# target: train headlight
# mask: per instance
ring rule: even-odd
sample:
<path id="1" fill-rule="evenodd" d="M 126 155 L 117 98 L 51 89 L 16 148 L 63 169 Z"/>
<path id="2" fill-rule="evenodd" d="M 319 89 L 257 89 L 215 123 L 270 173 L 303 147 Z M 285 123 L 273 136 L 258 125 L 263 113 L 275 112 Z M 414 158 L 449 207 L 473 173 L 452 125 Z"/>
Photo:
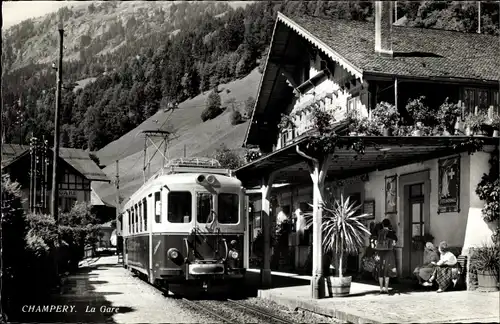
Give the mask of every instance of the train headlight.
<path id="1" fill-rule="evenodd" d="M 178 252 L 174 250 L 175 251 L 171 251 L 170 256 L 172 259 L 177 259 L 178 257 Z"/>
<path id="2" fill-rule="evenodd" d="M 237 259 L 239 255 L 238 252 L 234 251 L 232 251 L 231 254 L 230 254 L 233 259 Z"/>
<path id="3" fill-rule="evenodd" d="M 168 258 L 172 260 L 173 261 L 178 261 L 180 257 L 180 253 L 177 249 L 173 248 L 172 248 L 168 250 L 167 254 Z"/>

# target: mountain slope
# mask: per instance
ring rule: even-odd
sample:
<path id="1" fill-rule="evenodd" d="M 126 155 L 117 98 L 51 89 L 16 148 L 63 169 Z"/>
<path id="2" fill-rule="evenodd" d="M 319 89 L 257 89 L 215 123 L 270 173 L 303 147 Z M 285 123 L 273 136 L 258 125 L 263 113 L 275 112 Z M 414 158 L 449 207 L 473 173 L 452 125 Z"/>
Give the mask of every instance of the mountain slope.
<path id="1" fill-rule="evenodd" d="M 235 126 L 231 125 L 229 118 L 229 110 L 212 120 L 202 122 L 200 116 L 205 107 L 205 103 L 209 93 L 206 93 L 181 103 L 178 109 L 173 112 L 160 111 L 130 132 L 96 152 L 96 156 L 100 159 L 101 164 L 107 165 L 103 170 L 110 179 L 115 179 L 116 171 L 115 160 L 119 158 L 120 190 L 120 196 L 127 198 L 144 183 L 142 170 L 144 155 L 143 151 L 144 139 L 139 133 L 144 130 L 158 129 L 159 125 L 165 124 L 161 130 L 174 129 L 176 139 L 170 142 L 168 152 L 168 158 L 174 158 L 183 157 L 185 151 L 187 156 L 209 156 L 223 144 L 230 149 L 241 149 L 248 125 L 248 121 Z M 223 103 L 229 98 L 235 97 L 237 109 L 241 109 L 243 102 L 250 96 L 256 97 L 257 89 L 261 75 L 258 71 L 254 70 L 247 77 L 219 86 L 220 95 Z M 94 183 L 93 187 L 102 199 L 109 203 L 114 203 L 116 194 L 114 184 Z M 161 166 L 163 158 L 158 152 L 151 162 L 150 175 L 154 174 Z M 150 146 L 147 153 L 150 157 L 155 151 L 154 147 Z M 159 140 L 155 144 L 159 145 Z"/>

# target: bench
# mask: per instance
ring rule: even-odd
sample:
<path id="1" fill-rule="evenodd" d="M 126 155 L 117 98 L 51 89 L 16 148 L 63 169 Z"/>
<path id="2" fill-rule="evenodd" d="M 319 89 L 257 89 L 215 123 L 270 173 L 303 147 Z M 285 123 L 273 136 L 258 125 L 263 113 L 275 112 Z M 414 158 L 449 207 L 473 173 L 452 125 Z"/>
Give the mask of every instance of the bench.
<path id="1" fill-rule="evenodd" d="M 467 267 L 467 256 L 461 255 L 460 254 L 457 258 L 457 268 L 453 269 L 453 279 L 454 289 L 459 290 L 466 289 Z"/>

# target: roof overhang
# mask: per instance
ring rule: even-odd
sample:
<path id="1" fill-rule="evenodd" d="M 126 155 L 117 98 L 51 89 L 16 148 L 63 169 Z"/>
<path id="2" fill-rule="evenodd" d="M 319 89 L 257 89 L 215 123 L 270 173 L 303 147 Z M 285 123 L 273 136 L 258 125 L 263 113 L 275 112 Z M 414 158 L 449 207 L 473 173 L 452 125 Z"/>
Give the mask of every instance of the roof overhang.
<path id="1" fill-rule="evenodd" d="M 244 148 L 248 144 L 257 144 L 251 141 L 259 131 L 256 129 L 261 125 L 269 125 L 269 120 L 260 121 L 265 111 L 271 109 L 277 109 L 276 105 L 270 104 L 271 96 L 277 97 L 281 96 L 279 84 L 283 70 L 295 68 L 296 61 L 291 61 L 286 55 L 290 37 L 290 33 L 296 34 L 298 38 L 318 49 L 321 53 L 346 70 L 353 77 L 357 79 L 363 80 L 363 71 L 347 60 L 320 39 L 278 11 L 277 19 L 274 27 L 269 52 L 267 56 L 263 74 L 259 86 L 256 100 L 249 125 L 243 143 Z M 284 98 L 279 98 L 278 102 L 282 102 Z M 279 116 L 278 111 L 275 115 Z M 279 56 L 279 60 L 275 59 Z"/>
<path id="2" fill-rule="evenodd" d="M 431 83 L 445 83 L 449 84 L 480 85 L 489 85 L 498 87 L 499 83 L 498 80 L 487 80 L 468 78 L 463 78 L 440 76 L 412 76 L 393 74 L 382 73 L 378 72 L 366 71 L 363 74 L 365 80 L 385 81 L 394 80 L 396 77 L 400 82 Z"/>
<path id="3" fill-rule="evenodd" d="M 378 170 L 384 170 L 405 165 L 422 162 L 432 159 L 439 158 L 467 151 L 470 147 L 471 137 L 452 136 L 448 137 L 386 137 L 380 136 L 366 137 L 342 136 L 338 138 L 339 142 L 346 144 L 356 140 L 362 141 L 365 147 L 365 154 L 360 154 L 351 149 L 339 148 L 332 154 L 328 162 L 327 181 L 349 178 Z M 274 183 L 310 183 L 311 179 L 305 159 L 297 153 L 296 146 L 305 144 L 312 138 L 310 136 L 245 165 L 235 171 L 237 176 L 243 183 L 245 187 L 259 186 L 262 176 L 275 172 Z M 498 140 L 494 138 L 481 138 L 483 145 L 498 145 Z"/>

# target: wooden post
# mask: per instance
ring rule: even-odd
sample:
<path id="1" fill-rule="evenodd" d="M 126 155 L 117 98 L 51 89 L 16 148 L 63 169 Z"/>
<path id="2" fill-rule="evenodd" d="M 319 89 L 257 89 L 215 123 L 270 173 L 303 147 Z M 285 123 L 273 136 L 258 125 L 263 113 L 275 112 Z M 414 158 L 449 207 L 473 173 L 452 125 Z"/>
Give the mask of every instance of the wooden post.
<path id="1" fill-rule="evenodd" d="M 324 184 L 327 172 L 328 156 L 315 161 L 311 161 L 308 163 L 313 184 L 313 266 L 313 270 L 311 282 L 311 294 L 313 299 L 317 299 L 324 298 L 325 294 L 325 287 L 322 262 L 323 260 L 322 235 L 322 214 L 323 202 Z"/>
<path id="2" fill-rule="evenodd" d="M 324 298 L 325 294 L 325 286 L 322 263 L 323 261 L 322 234 L 322 214 L 324 190 L 324 185 L 328 169 L 328 162 L 330 159 L 331 155 L 329 154 L 317 157 L 312 157 L 307 155 L 296 146 L 297 153 L 305 159 L 308 167 L 313 184 L 313 253 L 313 271 L 311 281 L 311 294 L 313 299 L 317 299 Z"/>
<path id="3" fill-rule="evenodd" d="M 271 283 L 271 271 L 270 267 L 271 253 L 271 238 L 270 205 L 270 194 L 275 173 L 272 173 L 268 175 L 263 177 L 261 183 L 262 205 L 261 211 L 262 231 L 264 241 L 263 254 L 264 252 L 263 261 L 263 265 L 260 272 L 261 276 L 261 283 L 262 287 L 270 287 Z"/>

